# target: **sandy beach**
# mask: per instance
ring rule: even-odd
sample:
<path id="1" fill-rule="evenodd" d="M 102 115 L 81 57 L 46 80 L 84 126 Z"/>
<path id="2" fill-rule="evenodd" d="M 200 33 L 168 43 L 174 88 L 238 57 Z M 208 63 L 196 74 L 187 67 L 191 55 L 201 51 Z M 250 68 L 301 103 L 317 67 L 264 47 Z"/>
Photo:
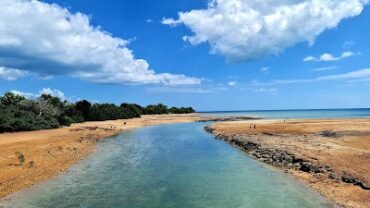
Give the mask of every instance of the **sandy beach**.
<path id="1" fill-rule="evenodd" d="M 68 127 L 57 129 L 26 132 L 10 133 L 0 134 L 0 198 L 17 191 L 54 176 L 63 172 L 95 150 L 95 145 L 97 141 L 117 134 L 127 130 L 152 125 L 188 122 L 192 122 L 206 119 L 205 117 L 201 117 L 197 114 L 191 114 L 187 115 L 161 115 L 143 116 L 139 118 L 124 120 L 107 121 L 97 122 L 87 122 L 73 125 Z"/>
<path id="2" fill-rule="evenodd" d="M 227 141 L 239 147 L 254 158 L 271 165 L 282 168 L 288 173 L 292 174 L 300 181 L 306 184 L 337 204 L 346 207 L 370 207 L 370 119 L 307 119 L 305 120 L 290 120 L 285 122 L 282 120 L 267 120 L 214 123 L 207 128 L 208 131 L 213 133 L 217 138 Z"/>

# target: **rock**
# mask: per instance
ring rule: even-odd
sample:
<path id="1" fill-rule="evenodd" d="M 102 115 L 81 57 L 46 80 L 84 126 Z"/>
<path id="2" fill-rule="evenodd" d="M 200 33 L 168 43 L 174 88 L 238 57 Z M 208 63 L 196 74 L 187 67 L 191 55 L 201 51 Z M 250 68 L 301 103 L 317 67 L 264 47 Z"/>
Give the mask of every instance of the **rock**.
<path id="1" fill-rule="evenodd" d="M 336 137 L 337 135 L 337 133 L 329 130 L 327 130 L 320 133 L 320 135 L 324 137 Z"/>
<path id="2" fill-rule="evenodd" d="M 370 185 L 362 183 L 361 186 L 362 188 L 366 190 L 370 190 Z"/>

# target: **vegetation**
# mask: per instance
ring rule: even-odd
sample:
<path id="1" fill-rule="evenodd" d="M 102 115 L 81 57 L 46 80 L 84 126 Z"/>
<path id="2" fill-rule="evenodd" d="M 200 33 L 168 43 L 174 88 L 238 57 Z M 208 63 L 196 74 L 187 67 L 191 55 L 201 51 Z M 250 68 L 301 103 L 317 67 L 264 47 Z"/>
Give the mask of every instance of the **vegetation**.
<path id="1" fill-rule="evenodd" d="M 17 157 L 19 162 L 19 166 L 22 166 L 24 164 L 25 160 L 25 156 L 20 152 L 15 152 L 15 153 Z"/>
<path id="2" fill-rule="evenodd" d="M 86 121 L 98 121 L 122 119 L 126 119 L 138 117 L 142 115 L 157 114 L 182 114 L 195 113 L 194 109 L 190 107 L 186 108 L 183 107 L 179 108 L 175 107 L 169 108 L 165 105 L 161 104 L 154 105 L 150 105 L 143 107 L 137 104 L 123 103 L 119 106 L 109 103 L 98 104 L 100 103 L 91 103 L 88 101 L 84 100 L 73 103 L 61 100 L 60 98 L 45 94 L 42 95 L 36 99 L 29 99 L 9 92 L 0 97 L 0 133 L 5 132 L 11 132 L 35 130 L 56 128 Z"/>

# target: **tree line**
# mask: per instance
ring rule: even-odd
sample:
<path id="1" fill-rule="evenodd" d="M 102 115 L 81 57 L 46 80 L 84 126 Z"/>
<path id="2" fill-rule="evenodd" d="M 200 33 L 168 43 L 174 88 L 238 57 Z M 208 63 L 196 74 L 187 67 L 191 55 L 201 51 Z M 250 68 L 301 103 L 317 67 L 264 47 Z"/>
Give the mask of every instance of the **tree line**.
<path id="1" fill-rule="evenodd" d="M 92 103 L 86 100 L 83 100 L 72 103 L 50 95 L 44 94 L 35 99 L 29 99 L 23 96 L 8 92 L 1 96 L 0 97 L 0 133 L 7 132 L 29 131 L 34 130 L 48 129 L 57 128 L 63 126 L 69 126 L 74 123 L 80 123 L 86 121 L 99 121 L 125 119 L 140 117 L 141 115 L 164 114 L 187 114 L 196 112 L 190 107 L 176 107 L 168 108 L 165 104 L 149 105 L 144 107 L 137 104 L 127 103 L 123 103 L 119 106 L 111 103 Z"/>

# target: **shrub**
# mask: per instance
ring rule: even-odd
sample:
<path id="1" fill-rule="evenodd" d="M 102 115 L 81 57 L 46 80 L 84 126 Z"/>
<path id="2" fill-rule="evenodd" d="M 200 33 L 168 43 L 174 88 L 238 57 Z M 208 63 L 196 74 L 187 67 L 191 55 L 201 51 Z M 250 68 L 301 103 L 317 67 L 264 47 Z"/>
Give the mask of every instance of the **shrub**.
<path id="1" fill-rule="evenodd" d="M 98 104 L 92 104 L 85 100 L 79 101 L 75 103 L 68 103 L 67 101 L 63 101 L 59 98 L 44 94 L 36 99 L 27 99 L 24 97 L 10 93 L 6 93 L 2 96 L 0 96 L 0 133 L 7 132 L 28 131 L 33 130 L 57 128 L 61 126 L 68 126 L 74 123 L 79 123 L 85 121 L 98 121 L 124 119 L 139 117 L 143 114 L 166 114 L 171 113 L 175 114 L 192 113 L 195 111 L 191 108 L 180 107 L 182 108 L 173 107 L 169 109 L 165 104 L 150 105 L 143 107 L 137 104 L 123 103 L 119 106 L 110 103 Z"/>
<path id="2" fill-rule="evenodd" d="M 17 152 L 14 153 L 17 155 L 18 162 L 19 160 L 19 165 L 22 166 L 23 165 L 25 161 L 25 157 L 22 153 L 17 151 Z"/>

